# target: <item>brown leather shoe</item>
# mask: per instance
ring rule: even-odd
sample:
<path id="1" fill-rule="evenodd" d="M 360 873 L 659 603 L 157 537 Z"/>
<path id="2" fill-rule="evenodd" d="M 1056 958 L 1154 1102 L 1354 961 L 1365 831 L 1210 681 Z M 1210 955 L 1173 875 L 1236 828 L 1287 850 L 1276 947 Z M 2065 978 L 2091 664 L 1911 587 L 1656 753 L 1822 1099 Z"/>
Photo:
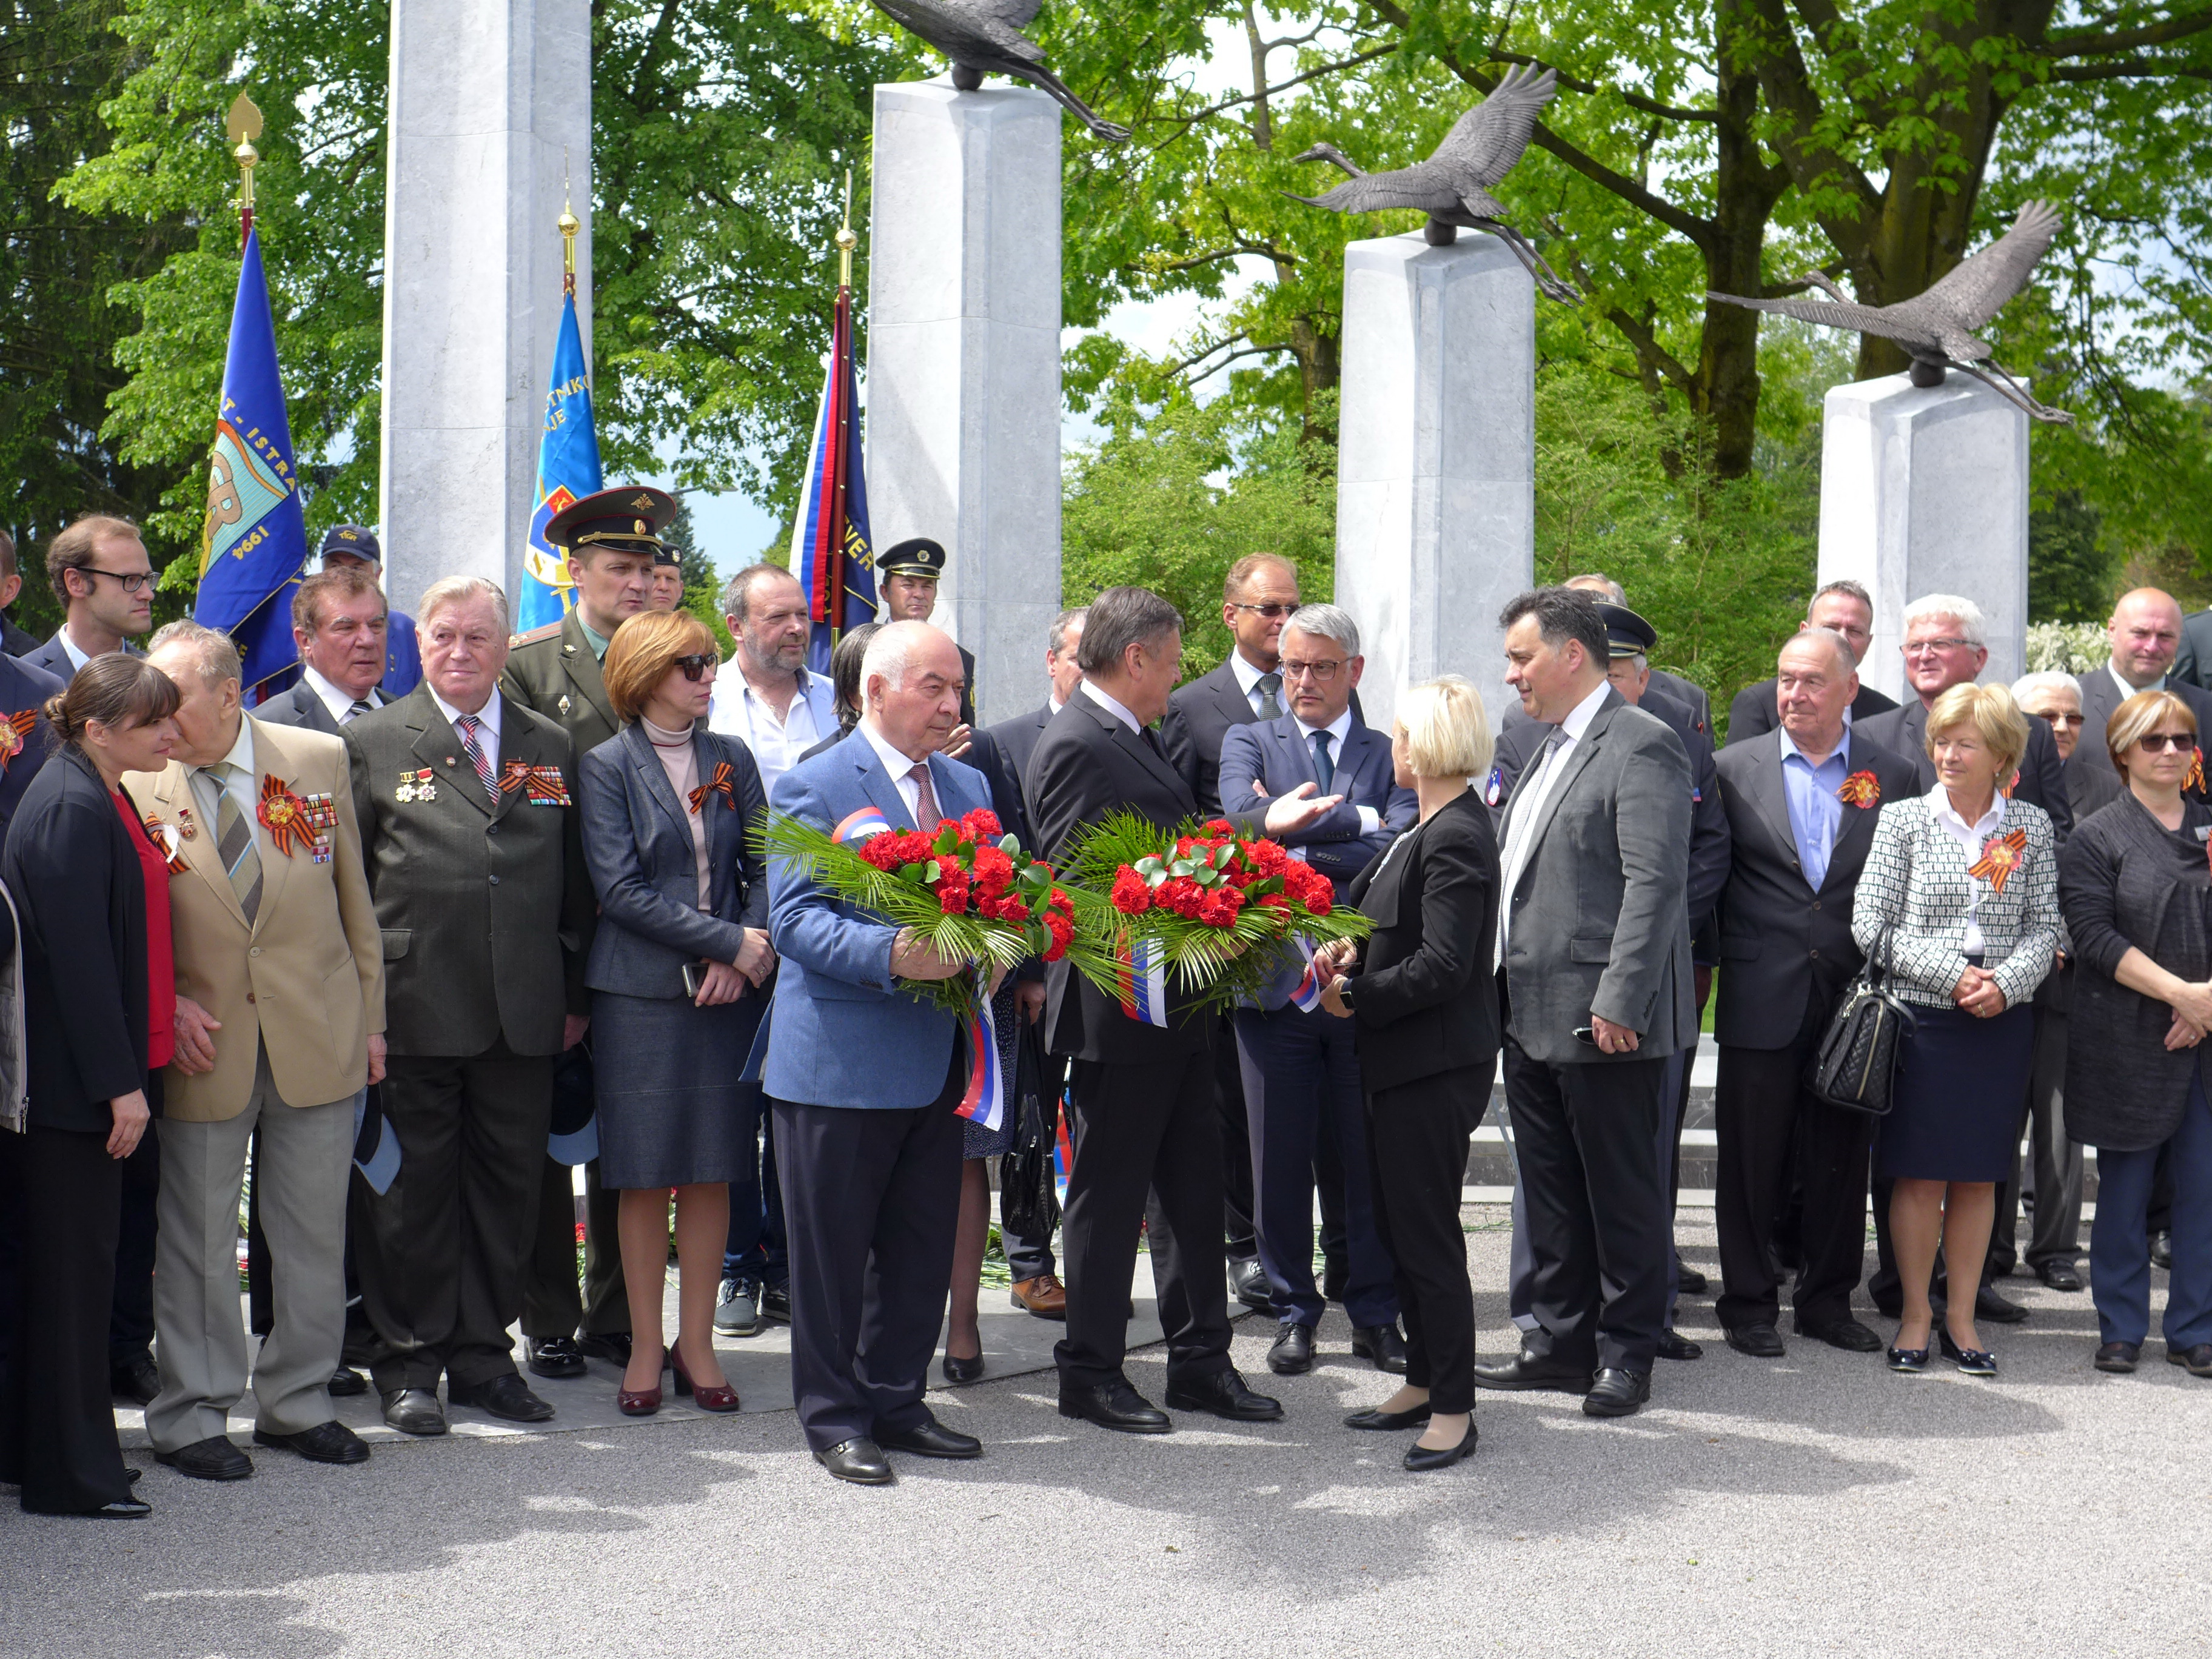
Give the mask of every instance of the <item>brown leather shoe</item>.
<path id="1" fill-rule="evenodd" d="M 1012 1284 L 1012 1305 L 1024 1309 L 1035 1316 L 1048 1320 L 1063 1321 L 1066 1318 L 1066 1293 L 1064 1286 L 1055 1275 L 1048 1273 Z"/>

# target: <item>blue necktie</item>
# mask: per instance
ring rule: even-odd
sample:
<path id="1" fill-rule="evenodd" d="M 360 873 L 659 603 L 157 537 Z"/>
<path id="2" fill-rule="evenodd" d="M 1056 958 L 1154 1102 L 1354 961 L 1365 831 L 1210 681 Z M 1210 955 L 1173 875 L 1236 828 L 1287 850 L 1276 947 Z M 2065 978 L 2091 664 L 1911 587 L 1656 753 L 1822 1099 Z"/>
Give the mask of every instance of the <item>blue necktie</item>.
<path id="1" fill-rule="evenodd" d="M 1311 733 L 1311 738 L 1315 769 L 1320 793 L 1325 794 L 1331 793 L 1334 768 L 1331 753 L 1332 734 L 1325 730 Z"/>

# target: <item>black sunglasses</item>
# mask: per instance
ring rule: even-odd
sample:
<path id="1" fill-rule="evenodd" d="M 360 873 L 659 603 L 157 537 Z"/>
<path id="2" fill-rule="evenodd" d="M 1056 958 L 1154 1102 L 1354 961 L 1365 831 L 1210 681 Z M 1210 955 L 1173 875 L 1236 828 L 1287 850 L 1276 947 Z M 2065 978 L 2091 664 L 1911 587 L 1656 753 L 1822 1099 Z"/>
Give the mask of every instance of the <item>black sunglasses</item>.
<path id="1" fill-rule="evenodd" d="M 2181 732 L 2152 732 L 2142 735 L 2136 740 L 2146 753 L 2156 753 L 2170 748 L 2178 753 L 2195 748 L 2197 740 L 2194 734 Z"/>
<path id="2" fill-rule="evenodd" d="M 713 653 L 695 653 L 673 658 L 671 665 L 681 669 L 687 681 L 696 683 L 701 680 L 709 665 L 719 665 L 719 658 Z"/>

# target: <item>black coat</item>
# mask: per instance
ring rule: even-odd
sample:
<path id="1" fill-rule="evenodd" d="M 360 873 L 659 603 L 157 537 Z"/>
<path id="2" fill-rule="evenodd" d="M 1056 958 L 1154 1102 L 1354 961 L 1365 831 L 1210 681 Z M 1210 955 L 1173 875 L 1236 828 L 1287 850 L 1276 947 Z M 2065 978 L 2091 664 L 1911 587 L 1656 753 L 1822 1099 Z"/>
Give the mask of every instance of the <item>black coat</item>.
<path id="1" fill-rule="evenodd" d="M 1746 687 L 1738 692 L 1730 703 L 1728 743 L 1732 744 L 1778 728 L 1778 679 L 1771 678 Z M 1854 722 L 1895 710 L 1899 705 L 1880 691 L 1863 683 L 1850 709 Z"/>
<path id="2" fill-rule="evenodd" d="M 145 1087 L 149 1057 L 148 921 L 144 875 L 133 834 L 88 760 L 66 748 L 29 785 L 9 828 L 0 866 L 21 919 L 30 1122 L 41 1127 L 104 1133 L 113 1126 L 110 1101 Z"/>
<path id="3" fill-rule="evenodd" d="M 293 686 L 265 700 L 251 710 L 254 717 L 269 723 L 307 729 L 341 738 L 344 729 L 303 676 Z"/>
<path id="4" fill-rule="evenodd" d="M 1182 777 L 1200 812 L 1209 817 L 1221 811 L 1218 775 L 1223 739 L 1231 726 L 1253 723 L 1256 717 L 1228 661 L 1224 662 L 1208 673 L 1176 690 L 1159 731 L 1169 758 Z"/>
<path id="5" fill-rule="evenodd" d="M 0 735 L 0 837 L 4 837 L 6 829 L 26 791 L 57 745 L 42 711 L 47 698 L 64 690 L 64 683 L 56 677 L 9 656 L 0 656 L 0 721 L 9 728 Z"/>
<path id="6" fill-rule="evenodd" d="M 1444 805 L 1402 838 L 1403 844 L 1353 880 L 1350 902 L 1376 924 L 1363 948 L 1352 995 L 1362 1085 L 1370 1092 L 1458 1070 L 1489 1070 L 1501 1043 L 1494 957 L 1500 878 L 1498 847 L 1486 807 L 1472 789 Z"/>
<path id="7" fill-rule="evenodd" d="M 2075 961 L 2064 1094 L 2067 1133 L 2073 1139 L 2112 1151 L 2139 1151 L 2158 1146 L 2172 1133 L 2185 1111 L 2199 1053 L 2195 1048 L 2168 1052 L 2163 1042 L 2173 1018 L 2169 1006 L 2118 983 L 2115 969 L 2130 945 L 2185 980 L 2201 982 L 2212 976 L 2212 931 L 2206 920 L 2212 889 L 2202 842 L 2185 849 L 2128 793 L 2079 824 L 2060 856 L 2059 896 Z M 2189 801 L 2184 826 L 2194 831 L 2212 825 L 2212 808 Z"/>

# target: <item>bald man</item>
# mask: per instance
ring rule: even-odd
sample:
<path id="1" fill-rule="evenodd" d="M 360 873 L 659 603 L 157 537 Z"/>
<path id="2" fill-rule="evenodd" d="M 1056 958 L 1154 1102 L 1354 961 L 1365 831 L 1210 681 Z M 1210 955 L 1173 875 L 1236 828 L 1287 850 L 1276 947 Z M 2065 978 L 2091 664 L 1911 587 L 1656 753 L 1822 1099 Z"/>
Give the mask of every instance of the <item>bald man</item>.
<path id="1" fill-rule="evenodd" d="M 2188 704 L 2197 719 L 2201 747 L 2212 741 L 2212 695 L 2172 673 L 2183 635 L 2184 621 L 2179 604 L 2163 590 L 2147 587 L 2130 591 L 2117 600 L 2106 629 L 2112 653 L 2107 666 L 2077 676 L 2084 725 L 2068 766 L 2091 769 L 2118 775 L 2104 739 L 2107 723 L 2122 702 L 2140 691 L 2162 689 L 2172 691 Z M 2191 793 L 2209 798 L 2202 782 Z"/>

